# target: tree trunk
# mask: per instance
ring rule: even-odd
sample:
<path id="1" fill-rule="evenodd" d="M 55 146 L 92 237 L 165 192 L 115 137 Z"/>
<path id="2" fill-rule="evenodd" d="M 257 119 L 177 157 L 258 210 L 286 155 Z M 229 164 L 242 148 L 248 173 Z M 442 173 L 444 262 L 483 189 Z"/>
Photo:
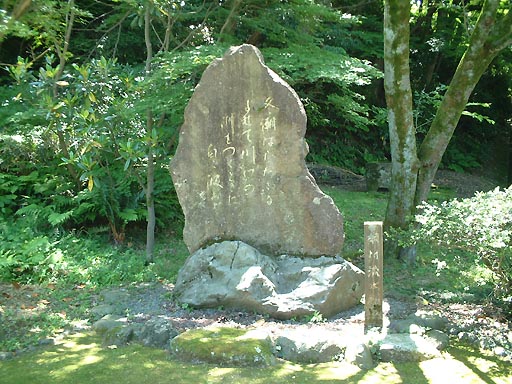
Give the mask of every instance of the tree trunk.
<path id="1" fill-rule="evenodd" d="M 155 169 L 153 149 L 150 142 L 148 154 L 147 177 L 146 193 L 147 215 L 148 213 L 147 222 L 146 256 L 146 263 L 148 264 L 153 262 L 154 258 L 155 232 L 156 220 L 156 216 L 154 202 L 154 177 Z M 148 116 L 148 123 L 152 120 L 152 116 Z"/>
<path id="2" fill-rule="evenodd" d="M 409 52 L 409 34 L 410 2 L 406 0 L 386 0 L 384 14 L 384 65 L 385 75 L 384 85 L 386 97 L 392 161 L 391 190 L 386 214 L 385 227 L 404 228 L 408 223 L 410 217 L 414 212 L 414 198 L 416 187 L 418 163 L 412 101 L 412 93 L 410 83 Z"/>
<path id="3" fill-rule="evenodd" d="M 426 201 L 437 170 L 462 113 L 467 105 L 471 93 L 485 71 L 499 52 L 512 42 L 512 18 L 510 13 L 497 23 L 497 14 L 499 6 L 499 0 L 487 0 L 484 5 L 470 40 L 469 45 L 457 68 L 440 106 L 425 138 L 420 147 L 419 152 L 420 165 L 415 203 L 416 204 Z"/>
<path id="4" fill-rule="evenodd" d="M 444 153 L 473 90 L 483 73 L 499 52 L 512 44 L 512 4 L 508 5 L 508 11 L 500 4 L 500 0 L 486 0 L 472 34 L 466 52 L 462 58 L 427 134 L 418 152 L 416 150 L 415 129 L 413 125 L 412 98 L 409 77 L 409 29 L 410 3 L 406 0 L 385 0 L 384 35 L 385 86 L 392 160 L 392 175 L 390 193 L 385 222 L 386 227 L 404 228 L 409 224 L 417 205 L 427 199 L 434 178 Z M 415 261 L 414 249 L 399 252 L 401 257 L 406 256 L 411 261 Z M 396 253 L 397 245 L 392 245 L 385 253 Z"/>
<path id="5" fill-rule="evenodd" d="M 239 9 L 238 9 L 242 1 L 240 0 L 233 0 L 230 12 L 223 25 L 219 33 L 219 42 L 223 41 L 223 37 L 228 33 L 232 32 L 232 31 L 234 27 L 235 23 L 233 20 Z"/>
<path id="6" fill-rule="evenodd" d="M 148 143 L 148 154 L 146 194 L 147 214 L 147 228 L 146 251 L 146 264 L 153 263 L 153 258 L 155 239 L 155 227 L 156 219 L 154 203 L 154 168 L 153 139 L 152 135 L 153 127 L 153 113 L 150 107 L 147 111 L 146 120 L 146 127 Z M 147 52 L 146 63 L 145 68 L 146 76 L 149 76 L 151 71 L 151 63 L 153 56 L 153 52 L 150 33 L 151 29 L 151 5 L 148 3 L 145 10 L 145 41 Z"/>
<path id="7" fill-rule="evenodd" d="M 54 79 L 53 90 L 53 99 L 58 100 L 58 85 L 57 83 L 61 78 L 64 72 L 67 61 L 67 56 L 73 27 L 75 18 L 75 0 L 68 0 L 68 8 L 66 16 L 66 28 L 63 42 L 62 43 L 62 48 L 56 40 L 55 42 L 55 46 L 59 59 L 59 64 L 57 68 L 57 72 Z M 56 131 L 58 140 L 59 148 L 65 158 L 70 158 L 68 141 L 64 132 L 58 125 Z M 78 192 L 81 186 L 78 174 L 72 164 L 67 164 L 66 167 L 76 186 Z"/>

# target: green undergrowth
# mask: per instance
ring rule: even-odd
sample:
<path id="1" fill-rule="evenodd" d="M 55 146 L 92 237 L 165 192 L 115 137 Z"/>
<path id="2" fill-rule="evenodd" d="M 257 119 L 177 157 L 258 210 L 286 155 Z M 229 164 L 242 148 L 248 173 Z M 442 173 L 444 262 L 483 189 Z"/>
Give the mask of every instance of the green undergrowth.
<path id="1" fill-rule="evenodd" d="M 152 384 L 229 383 L 263 384 L 276 383 L 407 383 L 415 384 L 432 383 L 510 383 L 512 376 L 510 365 L 494 357 L 488 356 L 467 347 L 459 346 L 450 349 L 440 358 L 417 363 L 381 363 L 372 369 L 365 371 L 359 369 L 355 366 L 339 362 L 303 365 L 280 361 L 273 365 L 263 368 L 226 366 L 222 367 L 209 364 L 192 364 L 174 360 L 166 351 L 135 345 L 119 348 L 101 348 L 101 341 L 98 337 L 87 334 L 76 334 L 66 339 L 60 344 L 24 354 L 15 359 L 0 362 L 0 382 L 12 384 L 94 384 L 98 383 L 127 384 L 152 383 Z"/>
<path id="2" fill-rule="evenodd" d="M 0 244 L 0 351 L 15 351 L 39 344 L 39 340 L 52 336 L 81 322 L 90 321 L 93 298 L 103 289 L 110 286 L 128 286 L 146 282 L 175 282 L 178 272 L 188 254 L 186 247 L 181 239 L 168 238 L 157 243 L 154 255 L 154 263 L 145 266 L 145 248 L 143 242 L 129 241 L 121 246 L 116 246 L 102 235 L 39 233 L 34 237 L 23 235 L 24 228 L 9 228 L 9 237 L 10 245 Z M 10 258 L 2 255 L 2 249 L 9 250 Z M 16 231 L 22 234 L 18 237 L 14 236 Z"/>
<path id="3" fill-rule="evenodd" d="M 30 227 L 30 220 L 4 220 L 0 219 L 0 231 L 4 237 L 0 245 L 0 281 L 11 281 L 23 284 L 55 283 L 70 284 L 85 284 L 89 286 L 103 286 L 131 282 L 153 281 L 157 279 L 174 280 L 188 253 L 183 241 L 174 235 L 169 236 L 162 234 L 154 252 L 154 263 L 146 266 L 144 239 L 130 239 L 119 245 L 114 244 L 110 238 L 99 228 L 88 233 L 37 230 Z"/>
<path id="4" fill-rule="evenodd" d="M 384 258 L 384 286 L 386 295 L 395 295 L 412 298 L 419 296 L 428 301 L 457 302 L 483 302 L 487 300 L 493 289 L 492 276 L 486 268 L 480 263 L 475 255 L 460 254 L 456 252 L 449 252 L 441 247 L 424 244 L 420 244 L 417 249 L 417 265 L 413 268 L 399 260 L 392 258 Z M 384 192 L 360 192 L 348 191 L 333 187 L 323 186 L 322 190 L 329 195 L 340 209 L 344 219 L 345 242 L 343 252 L 344 257 L 364 270 L 364 242 L 363 229 L 365 221 L 384 221 L 388 194 Z M 454 192 L 449 189 L 438 188 L 431 191 L 430 200 L 443 201 L 454 197 Z"/>
<path id="5" fill-rule="evenodd" d="M 344 224 L 345 242 L 343 251 L 343 255 L 347 258 L 356 258 L 363 254 L 363 226 L 365 221 L 384 221 L 386 210 L 387 202 L 389 195 L 385 192 L 380 191 L 376 192 L 371 191 L 367 192 L 351 191 L 344 190 L 333 186 L 322 186 L 322 191 L 330 196 L 340 211 L 344 219 Z M 438 188 L 431 191 L 429 199 L 437 201 L 443 201 L 454 197 L 454 192 L 449 189 Z"/>
<path id="6" fill-rule="evenodd" d="M 357 258 L 363 256 L 363 226 L 365 221 L 384 221 L 388 194 L 381 192 L 361 192 L 347 191 L 334 187 L 328 187 L 326 186 L 321 189 L 332 198 L 334 202 L 339 208 L 344 219 L 344 225 L 345 241 L 343 249 L 343 256 L 357 264 Z"/>

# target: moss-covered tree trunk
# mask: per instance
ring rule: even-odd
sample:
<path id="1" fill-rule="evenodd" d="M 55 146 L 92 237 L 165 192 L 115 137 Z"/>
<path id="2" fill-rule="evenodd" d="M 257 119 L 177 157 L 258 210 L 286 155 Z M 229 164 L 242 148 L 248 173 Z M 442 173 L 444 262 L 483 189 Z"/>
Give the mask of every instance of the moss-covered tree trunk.
<path id="1" fill-rule="evenodd" d="M 425 138 L 419 150 L 420 165 L 416 198 L 417 204 L 427 199 L 431 186 L 443 155 L 446 149 L 473 90 L 487 68 L 500 51 L 512 44 L 512 5 L 509 6 L 508 13 L 498 21 L 498 14 L 500 10 L 500 0 L 487 0 L 484 5 L 471 37 L 468 47 L 458 66 L 441 104 Z"/>
<path id="2" fill-rule="evenodd" d="M 412 96 L 410 81 L 409 54 L 409 31 L 410 4 L 409 0 L 386 0 L 384 18 L 384 64 L 385 74 L 384 83 L 388 113 L 388 118 L 392 163 L 391 190 L 386 215 L 386 227 L 406 227 L 408 219 L 414 209 L 418 162 L 416 146 L 416 139 L 413 115 Z"/>
<path id="3" fill-rule="evenodd" d="M 389 201 L 385 221 L 386 227 L 402 228 L 408 225 L 417 205 L 427 199 L 434 178 L 444 153 L 474 88 L 489 65 L 499 52 L 512 44 L 512 4 L 505 6 L 498 0 L 486 0 L 475 26 L 467 49 L 459 64 L 440 106 L 425 138 L 417 153 L 416 148 L 411 89 L 409 78 L 409 30 L 410 2 L 406 0 L 385 0 L 384 35 L 385 86 L 392 160 L 392 176 Z"/>

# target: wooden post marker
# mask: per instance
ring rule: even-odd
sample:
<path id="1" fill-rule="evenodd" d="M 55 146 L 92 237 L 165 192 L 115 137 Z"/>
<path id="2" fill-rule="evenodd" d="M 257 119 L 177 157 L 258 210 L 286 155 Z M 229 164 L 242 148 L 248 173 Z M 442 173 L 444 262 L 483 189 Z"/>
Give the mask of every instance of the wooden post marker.
<path id="1" fill-rule="evenodd" d="M 383 222 L 364 222 L 364 241 L 365 263 L 365 331 L 374 327 L 383 328 Z"/>

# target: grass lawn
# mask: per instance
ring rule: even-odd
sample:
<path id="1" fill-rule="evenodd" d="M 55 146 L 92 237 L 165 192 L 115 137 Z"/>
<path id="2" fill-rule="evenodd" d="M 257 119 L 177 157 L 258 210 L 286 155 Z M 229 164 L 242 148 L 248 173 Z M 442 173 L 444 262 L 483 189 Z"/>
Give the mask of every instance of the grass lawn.
<path id="1" fill-rule="evenodd" d="M 510 383 L 512 379 L 510 364 L 483 354 L 470 348 L 458 346 L 450 349 L 440 358 L 418 363 L 381 363 L 371 370 L 363 371 L 352 365 L 337 362 L 308 365 L 302 365 L 284 362 L 266 368 L 238 368 L 188 364 L 171 360 L 166 351 L 134 345 L 116 349 L 102 348 L 99 339 L 87 334 L 77 334 L 66 339 L 60 344 L 24 354 L 18 358 L 0 363 L 0 383 L 11 384 L 93 384 L 101 383 L 118 384 L 134 384 L 149 383 L 153 384 L 246 383 L 391 383 L 409 383 L 413 384 L 432 383 Z"/>

